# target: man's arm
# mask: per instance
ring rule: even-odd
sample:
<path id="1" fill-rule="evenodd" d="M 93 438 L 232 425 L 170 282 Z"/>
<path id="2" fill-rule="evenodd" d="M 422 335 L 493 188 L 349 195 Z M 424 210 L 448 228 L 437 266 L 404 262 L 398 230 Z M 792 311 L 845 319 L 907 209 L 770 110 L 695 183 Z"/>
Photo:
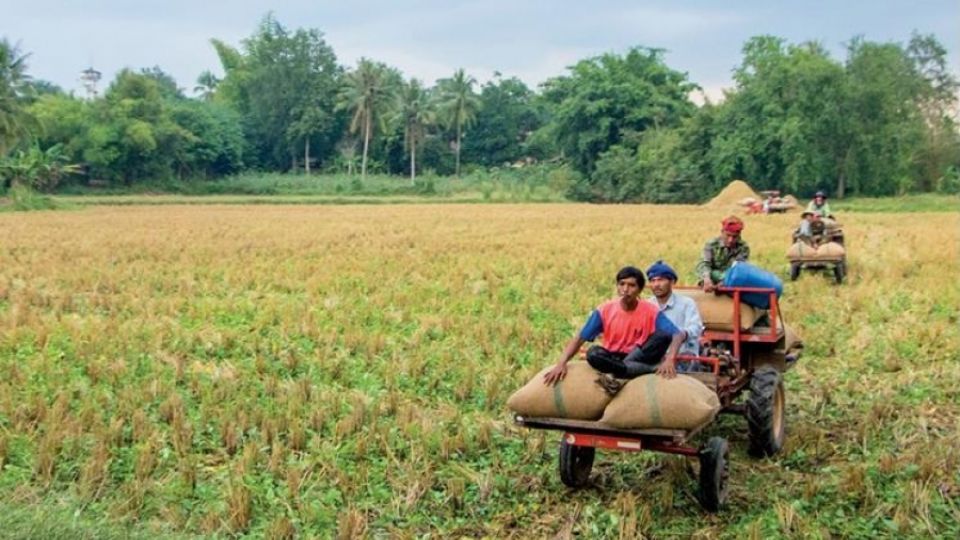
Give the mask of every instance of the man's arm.
<path id="1" fill-rule="evenodd" d="M 657 314 L 656 323 L 656 331 L 671 334 L 671 342 L 664 357 L 657 368 L 657 374 L 669 378 L 676 376 L 676 359 L 679 349 L 686 337 L 686 332 L 674 325 L 662 312 Z"/>
<path id="2" fill-rule="evenodd" d="M 749 245 L 745 242 L 741 240 L 740 243 L 740 248 L 736 257 L 736 261 L 743 262 L 748 261 L 750 256 L 750 250 Z"/>
<path id="3" fill-rule="evenodd" d="M 672 336 L 671 342 L 664 359 L 657 368 L 656 373 L 667 378 L 672 378 L 676 376 L 676 358 L 679 348 L 683 342 L 685 332 L 681 331 Z"/>
<path id="4" fill-rule="evenodd" d="M 561 354 L 561 356 L 554 368 L 544 375 L 544 383 L 548 385 L 552 385 L 564 379 L 567 372 L 567 364 L 569 361 L 586 341 L 593 341 L 596 337 L 602 333 L 602 320 L 597 310 L 594 310 L 586 323 L 577 336 L 571 339 L 566 346 Z"/>
<path id="5" fill-rule="evenodd" d="M 715 283 L 712 268 L 714 256 L 714 249 L 711 241 L 708 241 L 703 248 L 701 259 L 696 266 L 696 272 L 699 279 L 703 281 L 703 287 L 706 292 L 711 292 L 715 287 Z"/>

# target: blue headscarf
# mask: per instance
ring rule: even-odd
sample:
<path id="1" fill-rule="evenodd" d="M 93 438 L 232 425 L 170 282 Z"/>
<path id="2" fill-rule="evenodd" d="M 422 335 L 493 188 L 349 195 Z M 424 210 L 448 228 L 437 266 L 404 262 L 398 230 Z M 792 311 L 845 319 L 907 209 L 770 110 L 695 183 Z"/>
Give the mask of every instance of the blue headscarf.
<path id="1" fill-rule="evenodd" d="M 649 267 L 646 273 L 648 280 L 651 280 L 658 277 L 665 277 L 674 281 L 679 281 L 676 272 L 667 264 L 660 260 L 659 260 Z"/>

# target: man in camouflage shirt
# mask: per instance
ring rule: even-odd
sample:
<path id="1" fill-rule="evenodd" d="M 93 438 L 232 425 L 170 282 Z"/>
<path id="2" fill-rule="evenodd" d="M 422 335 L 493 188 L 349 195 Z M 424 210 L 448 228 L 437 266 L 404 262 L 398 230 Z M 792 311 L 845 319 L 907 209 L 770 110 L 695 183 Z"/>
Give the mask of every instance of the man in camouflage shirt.
<path id="1" fill-rule="evenodd" d="M 750 253 L 748 244 L 740 238 L 744 226 L 743 222 L 735 216 L 730 216 L 722 221 L 722 234 L 706 243 L 703 249 L 701 260 L 696 267 L 697 274 L 701 280 L 701 284 L 705 292 L 713 292 L 716 287 L 721 285 L 724 273 L 735 261 L 748 261 Z"/>

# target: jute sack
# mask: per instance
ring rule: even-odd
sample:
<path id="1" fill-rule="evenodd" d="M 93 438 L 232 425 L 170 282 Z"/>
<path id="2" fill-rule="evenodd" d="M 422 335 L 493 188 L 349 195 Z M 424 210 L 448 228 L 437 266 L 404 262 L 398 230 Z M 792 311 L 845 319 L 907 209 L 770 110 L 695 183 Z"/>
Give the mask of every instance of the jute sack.
<path id="1" fill-rule="evenodd" d="M 792 327 L 784 323 L 784 352 L 789 352 L 795 348 L 803 348 L 803 342 L 793 329 Z"/>
<path id="2" fill-rule="evenodd" d="M 677 292 L 693 299 L 696 303 L 705 329 L 719 331 L 732 331 L 734 324 L 733 318 L 734 310 L 734 305 L 732 297 L 724 295 L 717 295 L 697 290 L 683 290 Z M 745 330 L 753 326 L 764 312 L 741 302 L 740 309 L 740 329 Z"/>
<path id="3" fill-rule="evenodd" d="M 544 383 L 543 377 L 553 366 L 546 367 L 538 373 L 524 386 L 515 392 L 507 401 L 507 406 L 519 415 L 534 417 L 555 417 L 586 420 L 597 420 L 603 413 L 604 409 L 612 398 L 596 381 L 602 376 L 586 362 L 577 361 L 569 363 L 566 378 L 551 387 Z"/>
<path id="4" fill-rule="evenodd" d="M 612 427 L 628 429 L 658 428 L 675 429 L 689 429 L 699 426 L 712 419 L 720 409 L 720 403 L 716 393 L 694 378 L 682 374 L 670 379 L 654 374 L 639 377 L 628 382 L 608 405 L 600 421 Z"/>
<path id="5" fill-rule="evenodd" d="M 818 247 L 816 251 L 816 255 L 818 259 L 837 259 L 842 257 L 845 253 L 845 248 L 836 242 L 828 242 Z"/>
<path id="6" fill-rule="evenodd" d="M 787 249 L 787 255 L 788 259 L 813 258 L 817 256 L 817 249 L 802 241 L 797 241 Z"/>

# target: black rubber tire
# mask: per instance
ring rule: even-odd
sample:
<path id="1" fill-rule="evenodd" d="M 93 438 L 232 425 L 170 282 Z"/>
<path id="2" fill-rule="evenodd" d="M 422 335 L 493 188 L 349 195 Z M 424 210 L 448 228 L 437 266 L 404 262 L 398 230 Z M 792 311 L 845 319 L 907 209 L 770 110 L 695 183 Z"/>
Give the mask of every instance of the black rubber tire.
<path id="1" fill-rule="evenodd" d="M 761 366 L 753 374 L 750 381 L 750 393 L 746 405 L 746 416 L 749 433 L 749 453 L 755 457 L 763 457 L 776 455 L 782 448 L 785 437 L 785 394 L 783 384 L 782 374 L 774 366 Z"/>
<path id="2" fill-rule="evenodd" d="M 791 281 L 796 281 L 801 273 L 802 263 L 798 262 L 792 262 L 790 268 L 790 277 Z"/>
<path id="3" fill-rule="evenodd" d="M 845 262 L 842 261 L 835 264 L 833 270 L 834 277 L 836 284 L 842 284 L 846 274 L 845 269 Z"/>
<path id="4" fill-rule="evenodd" d="M 728 495 L 729 461 L 729 446 L 725 438 L 719 437 L 711 437 L 699 453 L 700 470 L 699 479 L 699 500 L 702 507 L 709 512 L 718 512 L 725 503 Z"/>
<path id="5" fill-rule="evenodd" d="M 573 488 L 579 488 L 584 486 L 588 483 L 595 456 L 595 448 L 591 447 L 577 446 L 569 444 L 566 440 L 562 440 L 560 444 L 559 453 L 559 470 L 561 481 L 567 486 Z"/>

